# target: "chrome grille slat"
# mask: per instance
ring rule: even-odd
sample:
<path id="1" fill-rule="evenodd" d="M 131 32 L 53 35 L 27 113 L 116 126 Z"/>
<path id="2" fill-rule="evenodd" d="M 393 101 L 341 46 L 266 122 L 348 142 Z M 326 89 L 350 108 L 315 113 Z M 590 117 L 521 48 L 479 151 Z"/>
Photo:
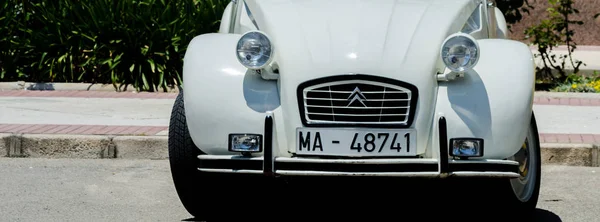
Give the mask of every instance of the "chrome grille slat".
<path id="1" fill-rule="evenodd" d="M 362 92 L 366 94 L 383 93 L 400 93 L 407 94 L 410 92 L 396 91 L 386 91 L 388 92 L 382 91 L 375 91 L 371 92 Z M 337 91 L 319 90 L 311 90 L 311 92 L 315 92 L 332 93 L 352 93 L 352 91 Z"/>
<path id="2" fill-rule="evenodd" d="M 385 100 L 385 96 L 386 88 L 384 88 L 382 101 L 383 100 L 381 104 L 381 107 L 384 107 Z M 380 116 L 378 122 L 381 122 L 381 117 L 383 116 L 382 112 L 383 114 L 383 109 L 380 109 Z M 408 114 L 408 110 L 407 108 L 407 112 Z"/>
<path id="3" fill-rule="evenodd" d="M 323 98 L 319 98 L 307 97 L 304 99 L 309 100 L 316 100 L 339 101 L 348 101 L 348 99 L 337 99 Z M 410 99 L 371 99 L 367 101 L 410 101 Z"/>
<path id="4" fill-rule="evenodd" d="M 410 107 L 410 106 L 392 107 L 355 107 L 337 106 L 328 106 L 310 105 L 305 105 L 308 107 L 326 108 L 338 108 L 355 109 L 409 109 Z"/>
<path id="5" fill-rule="evenodd" d="M 381 125 L 385 124 L 404 125 L 408 124 L 411 118 L 412 106 L 414 105 L 412 88 L 416 90 L 413 86 L 397 81 L 391 81 L 398 84 L 392 84 L 387 81 L 374 81 L 362 79 L 342 79 L 337 81 L 323 82 L 302 88 L 298 91 L 304 121 L 308 124 L 368 124 Z M 405 85 L 409 88 L 402 87 Z"/>
<path id="6" fill-rule="evenodd" d="M 333 110 L 336 110 L 332 107 L 334 107 L 332 97 L 332 93 L 331 86 L 328 86 L 329 92 L 330 92 L 329 94 L 330 104 L 332 108 L 331 107 L 331 112 L 334 113 L 336 112 Z M 333 121 L 335 122 L 336 120 L 335 121 L 335 116 L 332 116 Z"/>
<path id="7" fill-rule="evenodd" d="M 323 113 L 312 113 L 309 115 L 327 115 L 344 116 L 405 116 L 409 114 L 341 114 Z"/>

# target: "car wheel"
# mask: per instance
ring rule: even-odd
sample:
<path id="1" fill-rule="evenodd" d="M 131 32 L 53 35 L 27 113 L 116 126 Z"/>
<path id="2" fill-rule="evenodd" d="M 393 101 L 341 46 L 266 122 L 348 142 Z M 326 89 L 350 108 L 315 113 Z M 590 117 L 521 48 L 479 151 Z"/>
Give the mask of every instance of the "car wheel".
<path id="1" fill-rule="evenodd" d="M 183 89 L 177 97 L 173 106 L 170 120 L 168 144 L 169 157 L 171 173 L 176 190 L 181 202 L 187 211 L 197 220 L 205 221 L 206 220 L 243 217 L 245 213 L 254 211 L 256 209 L 249 207 L 238 207 L 241 206 L 250 206 L 256 204 L 256 200 L 243 195 L 250 193 L 261 193 L 263 200 L 272 201 L 272 194 L 277 195 L 277 191 L 278 185 L 269 180 L 259 179 L 259 177 L 248 175 L 219 174 L 202 172 L 198 170 L 200 163 L 198 155 L 206 154 L 199 149 L 194 143 L 190 135 L 186 119 L 183 94 Z M 226 213 L 235 205 L 237 214 Z"/>
<path id="2" fill-rule="evenodd" d="M 196 146 L 192 140 L 189 133 L 186 121 L 183 94 L 181 90 L 174 103 L 170 119 L 168 143 L 168 148 L 171 173 L 176 190 L 182 204 L 189 213 L 195 217 L 199 217 L 202 209 L 201 202 L 201 198 L 202 188 L 200 179 L 203 175 L 197 170 L 199 161 L 196 157 L 202 153 Z"/>
<path id="3" fill-rule="evenodd" d="M 507 159 L 519 162 L 519 168 L 520 178 L 510 179 L 508 184 L 503 183 L 503 192 L 501 194 L 507 206 L 511 207 L 515 212 L 520 213 L 529 214 L 535 210 L 538 200 L 541 183 L 541 159 L 539 137 L 535 117 L 532 113 L 532 116 L 527 136 L 519 151 L 514 155 Z"/>

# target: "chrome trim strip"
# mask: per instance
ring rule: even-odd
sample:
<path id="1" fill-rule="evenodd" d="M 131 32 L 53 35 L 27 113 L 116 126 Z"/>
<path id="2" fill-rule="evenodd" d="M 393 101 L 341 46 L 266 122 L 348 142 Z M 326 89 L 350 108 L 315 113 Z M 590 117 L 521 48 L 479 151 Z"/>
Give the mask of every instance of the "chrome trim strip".
<path id="1" fill-rule="evenodd" d="M 471 171 L 436 172 L 350 172 L 328 171 L 301 170 L 279 170 L 275 167 L 274 173 L 279 175 L 302 176 L 365 176 L 388 177 L 425 177 L 434 178 L 457 177 L 477 177 L 514 178 L 518 178 L 520 174 L 513 172 L 489 171 L 485 172 Z M 327 159 L 284 157 L 275 157 L 274 163 L 306 163 L 304 164 L 317 163 L 347 164 L 351 165 L 372 164 L 379 164 L 383 165 L 392 164 L 437 164 L 439 159 L 396 159 L 392 158 L 376 159 Z M 493 164 L 518 165 L 517 161 L 503 160 L 484 159 L 482 160 L 448 160 L 452 164 Z M 200 155 L 197 159 L 204 160 L 258 160 L 262 161 L 264 157 L 243 157 L 235 155 Z M 253 174 L 264 174 L 263 170 L 241 170 L 227 169 L 205 168 L 198 168 L 199 171 L 213 173 Z"/>
<path id="2" fill-rule="evenodd" d="M 275 157 L 275 162 L 305 163 L 335 163 L 358 164 L 413 164 L 415 163 L 432 164 L 438 163 L 438 159 L 410 159 L 396 158 L 368 159 L 331 159 L 309 158 L 285 157 Z M 455 164 L 501 164 L 518 166 L 519 164 L 517 161 L 507 160 L 485 159 L 467 160 L 457 160 L 451 159 L 448 163 Z M 202 160 L 263 160 L 263 157 L 245 157 L 238 155 L 199 155 L 197 159 Z"/>
<path id="3" fill-rule="evenodd" d="M 336 101 L 348 101 L 348 99 L 335 99 L 314 97 L 310 97 L 306 96 L 305 99 L 312 100 L 319 100 Z M 410 101 L 410 99 L 370 99 L 367 101 Z"/>
<path id="4" fill-rule="evenodd" d="M 231 0 L 232 5 L 232 9 L 230 19 L 229 29 L 229 33 L 235 33 L 235 29 L 237 17 L 238 11 L 238 0 Z"/>
<path id="5" fill-rule="evenodd" d="M 275 174 L 291 176 L 364 176 L 387 177 L 416 177 L 435 178 L 442 177 L 442 174 L 434 172 L 386 172 L 382 173 L 364 172 L 342 172 L 320 171 L 302 171 L 280 170 L 276 170 Z M 507 172 L 476 172 L 465 171 L 461 172 L 454 172 L 447 176 L 452 177 L 483 177 L 487 178 L 491 177 L 500 178 L 518 178 L 520 174 Z M 247 174 L 263 174 L 263 172 L 259 170 L 243 170 L 221 169 L 214 169 L 198 168 L 198 170 L 202 172 L 215 173 Z"/>
<path id="6" fill-rule="evenodd" d="M 320 115 L 337 116 L 353 116 L 357 117 L 364 116 L 406 116 L 409 114 L 340 114 L 324 113 L 312 112 L 314 113 L 310 113 L 310 115 Z"/>
<path id="7" fill-rule="evenodd" d="M 212 169 L 202 168 L 198 168 L 198 170 L 202 172 L 217 173 L 230 173 L 249 174 L 263 174 L 263 171 L 261 170 L 241 170 L 223 169 Z"/>
<path id="8" fill-rule="evenodd" d="M 311 105 L 307 105 L 307 107 L 325 108 L 340 108 L 357 109 L 410 109 L 410 106 L 389 107 L 353 107 L 335 106 L 327 106 Z"/>
<path id="9" fill-rule="evenodd" d="M 460 177 L 483 177 L 490 178 L 488 177 L 505 178 L 518 178 L 520 175 L 518 173 L 506 172 L 481 172 L 461 171 L 456 171 L 458 172 L 453 172 L 452 171 L 451 176 Z"/>
<path id="10" fill-rule="evenodd" d="M 199 155 L 198 158 L 200 160 L 263 160 L 263 157 L 245 157 L 238 155 Z"/>
<path id="11" fill-rule="evenodd" d="M 336 124 L 343 125 L 352 124 L 354 123 L 358 125 L 371 125 L 369 124 L 376 125 L 395 124 L 403 124 L 406 122 L 366 122 L 362 122 L 358 123 L 350 121 L 337 121 L 333 122 L 321 121 L 309 121 L 306 123 L 313 124 L 325 123 L 332 124 Z"/>
<path id="12" fill-rule="evenodd" d="M 363 94 L 386 93 L 392 93 L 405 94 L 409 94 L 408 92 L 400 91 L 370 91 L 368 92 L 362 92 Z M 337 91 L 319 90 L 311 90 L 311 92 L 315 92 L 330 93 L 351 93 L 354 91 Z"/>
<path id="13" fill-rule="evenodd" d="M 439 173 L 433 172 L 387 172 L 383 173 L 363 172 L 342 172 L 320 171 L 299 171 L 281 170 L 277 170 L 276 174 L 282 175 L 295 176 L 362 176 L 385 177 L 408 177 L 431 178 L 454 177 L 481 177 L 488 178 L 492 177 L 497 178 L 517 178 L 520 176 L 516 173 L 500 172 L 471 172 L 467 171 L 461 172 L 455 172 L 451 173 L 447 176 Z"/>
<path id="14" fill-rule="evenodd" d="M 277 170 L 276 173 L 281 175 L 300 176 L 370 176 L 393 177 L 428 177 L 432 178 L 439 177 L 439 174 L 434 172 L 433 173 L 429 172 L 387 172 L 383 173 L 363 172 L 351 172 L 353 173 L 345 172 L 318 171 L 297 171 L 281 170 Z"/>
<path id="15" fill-rule="evenodd" d="M 497 38 L 497 24 L 495 12 L 496 5 L 494 0 L 487 0 L 487 7 L 486 11 L 487 11 L 488 29 L 489 35 L 488 33 L 489 38 Z"/>
<path id="16" fill-rule="evenodd" d="M 425 164 L 437 164 L 438 160 L 436 159 L 320 159 L 298 158 L 278 157 L 274 160 L 277 162 L 300 163 L 328 163 L 351 164 L 416 164 L 420 163 Z"/>
<path id="17" fill-rule="evenodd" d="M 450 160 L 450 163 L 455 164 L 498 164 L 513 165 L 517 166 L 520 164 L 516 161 L 508 160 L 502 160 L 486 159 L 483 159 L 479 160 Z"/>

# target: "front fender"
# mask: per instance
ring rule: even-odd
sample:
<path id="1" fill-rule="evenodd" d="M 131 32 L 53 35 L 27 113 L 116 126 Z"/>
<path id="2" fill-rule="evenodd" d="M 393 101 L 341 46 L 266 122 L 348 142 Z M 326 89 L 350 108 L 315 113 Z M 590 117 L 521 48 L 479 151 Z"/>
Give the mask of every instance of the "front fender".
<path id="1" fill-rule="evenodd" d="M 265 81 L 257 74 L 241 65 L 235 55 L 235 48 L 240 35 L 235 34 L 211 33 L 195 37 L 189 44 L 184 60 L 183 74 L 185 107 L 188 126 L 192 140 L 204 153 L 217 155 L 230 154 L 227 150 L 228 134 L 233 133 L 241 133 L 264 134 L 264 121 L 266 112 L 276 110 L 280 105 L 277 83 L 273 81 Z"/>
<path id="2" fill-rule="evenodd" d="M 535 68 L 531 51 L 525 44 L 513 40 L 495 39 L 479 40 L 480 50 L 480 59 L 476 67 L 461 78 L 447 82 L 440 82 L 437 97 L 436 111 L 437 119 L 442 116 L 446 117 L 448 139 L 459 137 L 472 137 L 484 139 L 484 158 L 503 159 L 516 153 L 524 142 L 532 114 L 533 99 L 534 95 Z"/>

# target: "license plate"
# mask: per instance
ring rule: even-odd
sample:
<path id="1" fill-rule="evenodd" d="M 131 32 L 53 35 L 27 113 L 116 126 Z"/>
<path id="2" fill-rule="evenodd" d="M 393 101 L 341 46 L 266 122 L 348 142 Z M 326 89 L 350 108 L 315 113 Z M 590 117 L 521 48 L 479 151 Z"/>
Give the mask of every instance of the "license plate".
<path id="1" fill-rule="evenodd" d="M 412 129 L 395 129 L 391 130 L 383 129 L 344 129 L 338 128 L 334 129 L 312 128 L 297 128 L 296 133 L 296 153 L 306 155 L 352 156 L 412 156 L 416 155 L 416 130 Z"/>

